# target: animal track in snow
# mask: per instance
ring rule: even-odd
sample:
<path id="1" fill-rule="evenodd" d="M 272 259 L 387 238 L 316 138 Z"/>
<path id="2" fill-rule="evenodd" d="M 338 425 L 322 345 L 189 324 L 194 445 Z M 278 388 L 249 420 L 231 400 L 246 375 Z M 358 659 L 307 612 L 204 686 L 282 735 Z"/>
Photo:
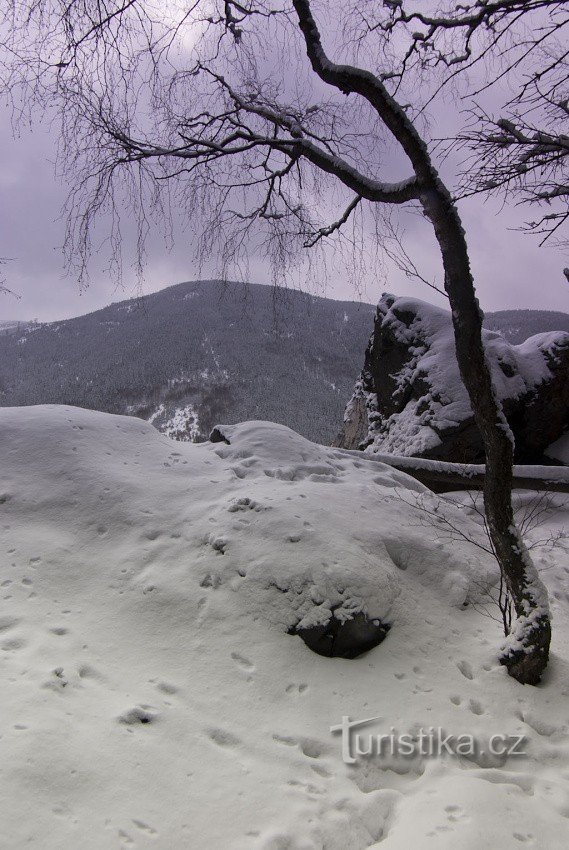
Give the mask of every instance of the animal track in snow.
<path id="1" fill-rule="evenodd" d="M 252 672 L 255 670 L 255 666 L 250 660 L 236 652 L 231 653 L 231 657 L 236 663 L 240 668 L 247 672 Z"/>
<path id="2" fill-rule="evenodd" d="M 513 838 L 521 843 L 534 843 L 534 837 L 532 833 L 527 833 L 523 834 L 518 832 L 513 832 Z"/>
<path id="3" fill-rule="evenodd" d="M 228 540 L 226 537 L 213 534 L 210 534 L 207 538 L 205 542 L 211 546 L 217 554 L 225 554 L 226 549 L 228 545 Z"/>
<path id="4" fill-rule="evenodd" d="M 208 573 L 200 582 L 200 587 L 204 588 L 208 588 L 210 587 L 214 589 L 218 588 L 221 584 L 221 580 L 218 576 Z"/>
<path id="5" fill-rule="evenodd" d="M 132 726 L 140 724 L 150 724 L 156 721 L 159 717 L 159 713 L 152 706 L 146 705 L 138 705 L 125 712 L 117 718 L 119 722 L 125 725 Z"/>
<path id="6" fill-rule="evenodd" d="M 470 819 L 468 815 L 462 810 L 460 806 L 451 804 L 445 807 L 445 812 L 447 815 L 447 820 L 450 822 L 457 822 Z"/>
<path id="7" fill-rule="evenodd" d="M 104 678 L 94 667 L 88 664 L 82 664 L 78 669 L 78 674 L 81 679 L 90 679 L 102 681 Z"/>
<path id="8" fill-rule="evenodd" d="M 273 740 L 278 743 L 283 745 L 293 747 L 298 745 L 298 739 L 288 736 L 282 736 L 275 733 L 273 736 Z"/>
<path id="9" fill-rule="evenodd" d="M 215 744 L 221 747 L 233 748 L 238 746 L 242 743 L 240 739 L 229 731 L 218 728 L 212 728 L 206 731 L 208 736 Z"/>
<path id="10" fill-rule="evenodd" d="M 5 639 L 0 645 L 1 649 L 4 651 L 9 652 L 24 648 L 28 644 L 23 638 L 16 638 Z"/>
<path id="11" fill-rule="evenodd" d="M 316 739 L 308 738 L 296 738 L 292 736 L 282 736 L 277 734 L 273 734 L 273 740 L 277 743 L 292 747 L 297 745 L 306 757 L 313 759 L 317 759 L 321 757 L 327 749 L 326 745 Z"/>
<path id="12" fill-rule="evenodd" d="M 333 775 L 332 772 L 322 765 L 316 763 L 311 765 L 310 764 L 311 769 L 318 775 L 325 778 L 329 778 Z"/>
<path id="13" fill-rule="evenodd" d="M 156 684 L 157 689 L 164 693 L 168 695 L 173 695 L 177 693 L 179 689 L 177 686 L 167 682 L 161 681 Z"/>
<path id="14" fill-rule="evenodd" d="M 472 668 L 469 662 L 464 660 L 462 660 L 456 664 L 462 675 L 469 680 L 473 680 L 474 676 Z"/>
<path id="15" fill-rule="evenodd" d="M 18 624 L 19 620 L 16 618 L 5 616 L 0 618 L 0 633 L 7 631 L 13 628 Z"/>
<path id="16" fill-rule="evenodd" d="M 157 831 L 152 827 L 146 823 L 140 820 L 132 819 L 132 823 L 135 827 L 141 831 L 153 836 L 157 834 Z"/>
<path id="17" fill-rule="evenodd" d="M 233 501 L 228 508 L 229 512 L 251 511 L 258 512 L 269 509 L 250 497 L 242 497 Z"/>
<path id="18" fill-rule="evenodd" d="M 298 693 L 300 694 L 305 693 L 309 686 L 305 683 L 298 684 L 292 683 L 285 688 L 286 693 Z"/>

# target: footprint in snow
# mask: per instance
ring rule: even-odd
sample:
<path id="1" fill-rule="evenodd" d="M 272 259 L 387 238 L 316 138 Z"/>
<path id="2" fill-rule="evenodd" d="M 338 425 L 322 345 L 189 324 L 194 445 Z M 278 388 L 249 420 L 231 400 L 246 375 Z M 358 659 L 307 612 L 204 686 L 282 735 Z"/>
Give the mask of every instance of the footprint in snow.
<path id="1" fill-rule="evenodd" d="M 122 724 L 129 726 L 135 726 L 142 723 L 144 725 L 153 723 L 160 717 L 159 712 L 151 706 L 147 705 L 138 705 L 118 716 L 118 721 Z"/>
<path id="2" fill-rule="evenodd" d="M 211 741 L 221 747 L 232 748 L 239 746 L 241 744 L 241 740 L 230 732 L 219 728 L 212 728 L 206 731 L 206 732 Z"/>
<path id="3" fill-rule="evenodd" d="M 463 660 L 459 662 L 458 661 L 457 666 L 462 675 L 469 680 L 473 680 L 474 678 L 472 667 L 468 661 Z"/>
<path id="4" fill-rule="evenodd" d="M 24 648 L 28 644 L 25 640 L 21 638 L 11 638 L 3 641 L 0 645 L 1 649 L 6 652 L 10 652 Z"/>
<path id="5" fill-rule="evenodd" d="M 529 833 L 525 833 L 513 832 L 513 838 L 517 841 L 521 843 L 534 843 L 534 838 L 533 834 Z"/>
<path id="6" fill-rule="evenodd" d="M 460 806 L 451 804 L 445 807 L 445 812 L 447 816 L 447 820 L 450 822 L 457 822 L 470 819 L 468 815 L 464 812 Z"/>
<path id="7" fill-rule="evenodd" d="M 298 684 L 292 683 L 285 688 L 286 693 L 297 693 L 301 694 L 306 692 L 309 686 L 305 683 Z"/>
<path id="8" fill-rule="evenodd" d="M 322 777 L 327 778 L 332 776 L 332 772 L 325 767 L 321 765 L 316 763 L 316 764 L 309 765 L 313 771 L 318 775 Z"/>
<path id="9" fill-rule="evenodd" d="M 159 681 L 156 686 L 158 690 L 165 694 L 169 695 L 173 695 L 177 693 L 179 689 L 177 686 L 167 682 Z"/>
<path id="10" fill-rule="evenodd" d="M 303 754 L 307 757 L 313 759 L 318 759 L 327 749 L 326 745 L 316 739 L 306 738 L 297 738 L 290 736 L 282 736 L 275 733 L 272 740 L 280 744 L 291 747 L 298 746 Z"/>
<path id="11" fill-rule="evenodd" d="M 78 669 L 78 674 L 81 679 L 85 680 L 91 679 L 100 681 L 104 681 L 104 676 L 95 668 L 89 664 L 82 664 Z"/>
<path id="12" fill-rule="evenodd" d="M 253 672 L 255 669 L 255 665 L 248 659 L 244 656 L 243 656 L 238 653 L 234 652 L 231 653 L 231 657 L 240 668 L 246 672 Z"/>
<path id="13" fill-rule="evenodd" d="M 145 833 L 153 836 L 157 835 L 157 831 L 152 827 L 146 823 L 140 820 L 136 819 L 132 819 L 132 823 L 136 828 Z"/>

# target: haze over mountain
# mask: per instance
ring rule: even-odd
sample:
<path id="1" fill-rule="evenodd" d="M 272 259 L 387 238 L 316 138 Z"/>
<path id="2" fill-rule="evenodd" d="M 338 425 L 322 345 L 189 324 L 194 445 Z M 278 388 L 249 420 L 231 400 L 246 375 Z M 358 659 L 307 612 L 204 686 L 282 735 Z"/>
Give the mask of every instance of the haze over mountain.
<path id="1" fill-rule="evenodd" d="M 232 423 L 256 418 L 284 423 L 315 442 L 329 443 L 338 430 L 373 327 L 375 305 L 322 298 L 262 285 L 196 281 L 175 285 L 139 300 L 130 299 L 78 318 L 45 324 L 4 322 L 0 330 L 0 407 L 39 404 L 65 404 L 142 417 L 170 436 L 184 440 L 203 440 L 217 422 Z M 569 329 L 569 315 L 550 311 L 509 310 L 487 315 L 486 327 L 501 330 L 509 341 L 516 343 L 539 331 Z"/>

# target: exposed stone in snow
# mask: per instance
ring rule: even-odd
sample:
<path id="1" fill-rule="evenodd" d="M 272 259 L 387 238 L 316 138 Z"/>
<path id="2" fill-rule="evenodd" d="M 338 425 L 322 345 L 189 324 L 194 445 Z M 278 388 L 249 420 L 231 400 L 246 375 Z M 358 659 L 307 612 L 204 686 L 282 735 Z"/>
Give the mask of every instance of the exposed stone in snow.
<path id="1" fill-rule="evenodd" d="M 290 630 L 291 634 L 298 634 L 309 648 L 318 654 L 328 657 L 355 658 L 377 646 L 383 641 L 389 630 L 389 625 L 383 623 L 378 619 L 370 620 L 364 613 L 360 611 L 347 618 L 339 616 L 334 609 L 325 623 L 307 621 L 307 617 Z"/>

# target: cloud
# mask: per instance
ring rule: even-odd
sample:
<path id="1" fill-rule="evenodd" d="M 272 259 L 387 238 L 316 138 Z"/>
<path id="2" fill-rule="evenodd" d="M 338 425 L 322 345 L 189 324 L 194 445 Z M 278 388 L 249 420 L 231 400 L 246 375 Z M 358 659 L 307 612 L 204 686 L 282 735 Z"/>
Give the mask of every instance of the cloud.
<path id="1" fill-rule="evenodd" d="M 198 277 L 201 273 L 194 261 L 193 244 L 181 220 L 176 223 L 176 238 L 172 250 L 167 251 L 162 234 L 153 229 L 147 243 L 147 264 L 141 288 L 133 268 L 127 265 L 121 289 L 105 268 L 105 248 L 95 254 L 91 266 L 91 283 L 88 289 L 81 291 L 76 281 L 65 274 L 61 248 L 65 233 L 65 221 L 60 217 L 67 190 L 64 179 L 54 177 L 55 131 L 47 125 L 36 125 L 31 131 L 23 127 L 14 138 L 8 110 L 0 113 L 0 139 L 3 155 L 0 165 L 0 256 L 12 258 L 5 270 L 8 286 L 21 296 L 20 301 L 5 295 L 0 296 L 0 318 L 54 320 L 78 315 L 100 308 L 111 302 L 158 290 L 174 283 Z M 479 300 L 485 310 L 526 307 L 569 311 L 569 289 L 562 273 L 564 263 L 561 253 L 551 248 L 539 248 L 535 239 L 514 230 L 524 222 L 524 211 L 514 207 L 501 208 L 498 201 L 475 198 L 460 204 L 466 228 Z M 431 229 L 419 216 L 406 214 L 403 218 L 407 249 L 424 275 L 441 283 L 440 262 Z M 373 273 L 360 281 L 361 299 L 376 302 L 384 290 L 413 295 L 442 304 L 444 300 L 422 284 L 412 281 L 388 263 L 383 275 Z M 348 283 L 342 269 L 327 271 L 312 289 L 333 298 L 356 300 L 360 297 Z M 263 258 L 252 256 L 250 268 L 252 281 L 262 283 L 271 281 L 270 271 Z M 213 276 L 215 265 L 213 260 L 201 270 L 202 277 Z M 124 234 L 126 242 L 134 243 L 134 230 L 127 225 Z"/>

